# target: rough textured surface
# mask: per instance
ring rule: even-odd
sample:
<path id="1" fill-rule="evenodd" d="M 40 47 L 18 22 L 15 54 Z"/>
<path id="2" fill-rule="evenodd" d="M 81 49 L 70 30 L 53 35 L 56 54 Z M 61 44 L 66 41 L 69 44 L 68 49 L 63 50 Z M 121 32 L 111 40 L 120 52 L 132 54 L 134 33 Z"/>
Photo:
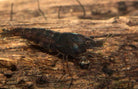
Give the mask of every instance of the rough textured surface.
<path id="1" fill-rule="evenodd" d="M 86 15 L 87 16 L 83 17 L 82 9 L 77 2 L 70 0 L 71 1 L 65 0 L 40 0 L 40 5 L 41 9 L 45 14 L 47 20 L 44 19 L 42 15 L 36 7 L 37 3 L 33 0 L 15 0 L 14 3 L 14 8 L 13 21 L 9 21 L 10 19 L 10 5 L 9 1 L 0 1 L 0 31 L 1 33 L 3 28 L 14 28 L 18 27 L 27 28 L 45 28 L 53 30 L 51 31 L 63 32 L 67 32 L 78 33 L 88 37 L 91 36 L 102 36 L 99 38 L 93 38 L 96 40 L 107 39 L 103 46 L 97 49 L 88 49 L 86 53 L 82 54 L 82 58 L 84 55 L 90 62 L 89 69 L 81 69 L 79 65 L 79 61 L 73 58 L 69 58 L 69 67 L 74 79 L 71 89 L 119 89 L 137 89 L 138 81 L 138 67 L 137 69 L 138 61 L 138 21 L 137 0 L 86 0 L 80 0 L 84 6 L 86 10 Z M 6 37 L 0 39 L 0 88 L 15 89 L 47 89 L 67 89 L 70 83 L 70 78 L 67 73 L 61 81 L 56 82 L 62 75 L 62 56 L 57 57 L 53 54 L 43 51 L 43 49 L 28 45 L 28 41 L 17 36 L 12 37 Z M 60 6 L 62 6 L 60 12 L 60 18 L 58 18 L 58 11 Z M 114 34 L 110 36 L 104 37 L 105 34 Z M 121 34 L 115 36 L 115 34 Z"/>

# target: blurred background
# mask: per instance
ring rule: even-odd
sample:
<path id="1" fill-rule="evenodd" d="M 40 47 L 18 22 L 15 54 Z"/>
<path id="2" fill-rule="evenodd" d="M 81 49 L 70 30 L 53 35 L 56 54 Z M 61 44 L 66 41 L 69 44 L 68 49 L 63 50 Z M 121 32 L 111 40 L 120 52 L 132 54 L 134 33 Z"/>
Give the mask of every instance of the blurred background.
<path id="1" fill-rule="evenodd" d="M 74 18 L 78 17 L 82 19 L 108 19 L 117 16 L 138 16 L 138 9 L 137 11 L 138 5 L 138 1 L 136 0 L 86 0 L 88 1 L 80 0 L 45 0 L 47 1 L 41 0 L 17 0 L 19 1 L 13 0 L 9 0 L 11 1 L 5 0 L 1 0 L 0 5 L 0 19 L 3 20 L 1 19 L 9 20 L 10 15 L 11 5 L 13 2 L 13 20 L 41 20 L 43 17 L 41 12 L 42 11 L 46 18 L 48 19 L 67 18 Z M 60 16 L 58 15 L 60 12 Z M 41 9 L 41 11 L 39 10 Z M 15 17 L 17 18 L 14 18 Z"/>

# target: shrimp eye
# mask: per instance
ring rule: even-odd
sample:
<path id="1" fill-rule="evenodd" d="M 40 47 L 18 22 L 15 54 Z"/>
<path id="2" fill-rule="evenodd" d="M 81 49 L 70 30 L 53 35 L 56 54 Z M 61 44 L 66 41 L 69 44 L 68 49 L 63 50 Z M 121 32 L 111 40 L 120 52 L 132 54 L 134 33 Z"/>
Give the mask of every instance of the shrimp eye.
<path id="1" fill-rule="evenodd" d="M 87 40 L 85 43 L 87 45 L 88 45 L 92 42 Z"/>

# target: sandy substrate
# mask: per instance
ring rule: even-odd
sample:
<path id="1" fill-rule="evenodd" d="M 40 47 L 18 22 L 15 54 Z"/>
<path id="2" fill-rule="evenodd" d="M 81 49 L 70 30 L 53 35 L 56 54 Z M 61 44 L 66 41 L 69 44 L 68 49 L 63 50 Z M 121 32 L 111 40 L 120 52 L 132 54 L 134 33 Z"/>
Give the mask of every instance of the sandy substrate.
<path id="1" fill-rule="evenodd" d="M 86 13 L 85 17 L 82 9 L 76 0 L 40 0 L 40 8 L 43 13 L 41 13 L 35 0 L 13 0 L 13 8 L 12 21 L 10 21 L 11 6 L 11 2 L 7 1 L 0 1 L 0 32 L 4 32 L 1 30 L 4 28 L 14 28 L 18 27 L 27 28 L 44 28 L 60 32 L 69 32 L 78 33 L 87 36 L 95 36 L 94 40 L 106 39 L 105 44 L 101 47 L 94 49 L 88 49 L 88 51 L 82 55 L 86 57 L 91 63 L 89 69 L 82 69 L 79 64 L 79 60 L 74 58 L 70 57 L 68 62 L 70 71 L 73 76 L 73 85 L 71 85 L 71 89 L 120 89 L 137 89 L 138 81 L 138 67 L 137 69 L 138 61 L 138 12 L 137 8 L 138 4 L 137 0 L 97 0 L 95 3 L 95 0 L 79 0 L 84 6 Z M 69 87 L 71 79 L 67 70 L 64 78 L 57 82 L 57 81 L 63 74 L 63 68 L 62 59 L 63 61 L 62 55 L 58 56 L 53 53 L 46 52 L 42 49 L 38 47 L 33 46 L 25 39 L 15 36 L 17 37 L 0 37 L 0 88 L 13 89 L 66 89 Z M 105 34 L 113 34 L 109 36 Z M 98 38 L 97 36 L 103 36 Z M 46 18 L 45 20 L 44 15 Z"/>

